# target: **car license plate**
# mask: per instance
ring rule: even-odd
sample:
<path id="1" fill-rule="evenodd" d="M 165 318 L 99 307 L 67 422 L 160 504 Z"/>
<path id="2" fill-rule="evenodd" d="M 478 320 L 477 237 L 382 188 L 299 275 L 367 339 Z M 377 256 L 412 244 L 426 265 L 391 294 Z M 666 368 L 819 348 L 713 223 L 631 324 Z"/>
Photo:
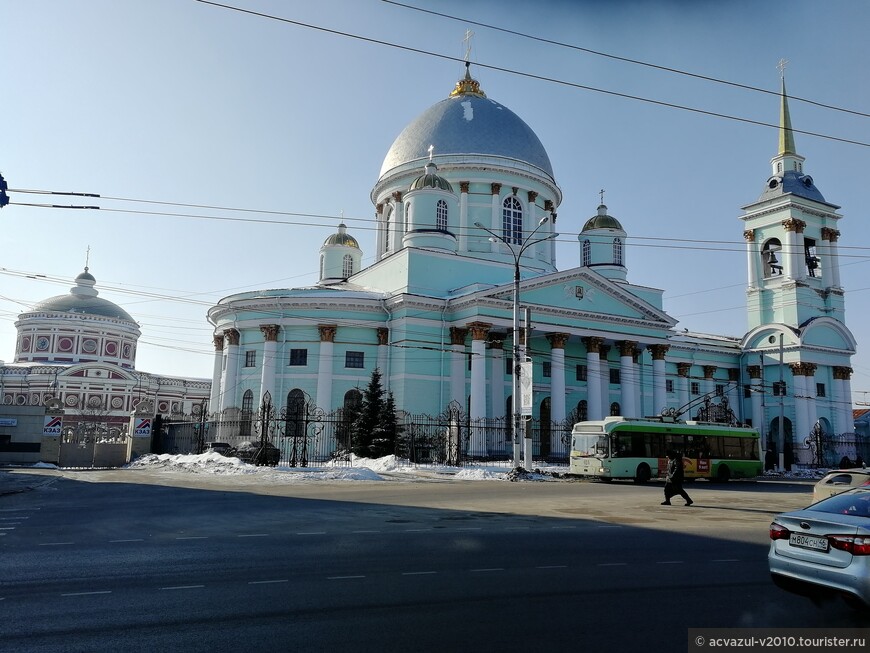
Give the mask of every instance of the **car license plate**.
<path id="1" fill-rule="evenodd" d="M 806 535 L 799 533 L 792 533 L 789 538 L 789 544 L 793 546 L 825 552 L 829 551 L 829 543 L 827 538 Z"/>

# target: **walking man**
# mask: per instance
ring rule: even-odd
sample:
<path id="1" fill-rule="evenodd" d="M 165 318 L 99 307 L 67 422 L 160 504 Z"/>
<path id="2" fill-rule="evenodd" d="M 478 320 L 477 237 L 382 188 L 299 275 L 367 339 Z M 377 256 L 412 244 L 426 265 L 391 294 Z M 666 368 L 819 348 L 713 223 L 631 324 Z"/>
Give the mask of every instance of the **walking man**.
<path id="1" fill-rule="evenodd" d="M 694 503 L 683 488 L 684 473 L 682 455 L 672 450 L 667 451 L 668 462 L 664 492 L 665 499 L 660 505 L 671 505 L 670 498 L 679 494 L 686 502 L 686 506 L 690 506 Z"/>

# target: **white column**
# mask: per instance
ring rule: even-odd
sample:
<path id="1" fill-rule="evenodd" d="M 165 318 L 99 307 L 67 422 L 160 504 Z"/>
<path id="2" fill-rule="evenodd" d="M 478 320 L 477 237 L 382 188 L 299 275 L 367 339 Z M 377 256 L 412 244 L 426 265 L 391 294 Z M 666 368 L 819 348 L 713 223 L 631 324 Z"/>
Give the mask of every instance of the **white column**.
<path id="1" fill-rule="evenodd" d="M 565 346 L 570 335 L 563 333 L 555 333 L 547 336 L 551 346 L 551 390 L 550 395 L 551 419 L 553 423 L 559 424 L 566 419 L 566 411 Z M 551 454 L 562 456 L 567 453 L 562 439 L 562 432 L 558 429 L 551 429 Z"/>
<path id="2" fill-rule="evenodd" d="M 318 325 L 320 337 L 320 348 L 318 360 L 318 369 L 317 388 L 315 400 L 316 405 L 327 413 L 333 409 L 332 400 L 333 370 L 334 342 L 337 329 L 336 325 Z"/>
<path id="3" fill-rule="evenodd" d="M 378 346 L 377 351 L 377 367 L 380 371 L 382 376 L 382 385 L 385 392 L 389 392 L 390 388 L 390 376 L 388 368 L 389 354 L 389 329 L 385 327 L 377 327 Z"/>
<path id="4" fill-rule="evenodd" d="M 212 383 L 208 409 L 209 414 L 219 412 L 221 407 L 221 398 L 222 390 L 221 386 L 222 378 L 224 355 L 224 335 L 213 335 L 213 342 L 215 350 L 213 365 Z"/>
<path id="5" fill-rule="evenodd" d="M 611 400 L 610 393 L 610 365 L 607 356 L 610 349 L 610 345 L 601 345 L 600 350 L 599 364 L 600 366 L 599 383 L 601 384 L 601 413 L 603 417 L 609 416 Z"/>
<path id="6" fill-rule="evenodd" d="M 690 402 L 690 383 L 689 379 L 691 364 L 687 363 L 677 363 L 677 369 L 678 373 L 677 382 L 678 407 L 684 407 Z"/>
<path id="7" fill-rule="evenodd" d="M 458 403 L 464 413 L 466 409 L 466 376 L 465 372 L 466 364 L 465 341 L 469 329 L 454 327 L 450 327 L 451 346 L 450 361 L 450 400 Z M 442 411 L 446 407 L 441 407 Z"/>
<path id="8" fill-rule="evenodd" d="M 459 217 L 458 250 L 461 253 L 468 251 L 468 233 L 469 229 L 468 208 L 468 204 L 469 182 L 460 182 L 460 198 L 459 209 L 460 213 Z"/>
<path id="9" fill-rule="evenodd" d="M 270 394 L 272 405 L 276 407 L 279 403 L 275 395 L 276 360 L 278 355 L 278 348 L 277 337 L 279 325 L 261 325 L 260 328 L 265 338 L 263 350 L 263 356 L 261 376 L 260 404 L 267 392 Z"/>
<path id="10" fill-rule="evenodd" d="M 754 238 L 754 230 L 745 230 L 744 235 L 746 243 L 747 265 L 747 272 L 748 286 L 755 289 L 758 285 L 758 267 L 760 262 L 756 244 Z"/>
<path id="11" fill-rule="evenodd" d="M 511 419 L 510 415 L 505 415 L 505 401 L 506 397 L 504 380 L 505 372 L 505 366 L 503 344 L 503 340 L 491 340 L 489 344 L 490 360 L 490 377 L 491 417 L 498 417 L 506 416 L 507 421 Z M 488 436 L 488 451 L 506 452 L 506 444 L 501 441 L 496 441 L 492 438 L 502 435 L 493 430 L 492 434 Z"/>
<path id="12" fill-rule="evenodd" d="M 652 358 L 653 390 L 653 409 L 652 414 L 659 415 L 663 409 L 667 408 L 667 396 L 665 355 L 669 348 L 669 345 L 652 345 L 647 348 L 651 352 Z"/>
<path id="13" fill-rule="evenodd" d="M 830 234 L 829 257 L 831 259 L 832 281 L 830 284 L 831 287 L 837 288 L 841 287 L 839 262 L 838 259 L 838 241 L 839 231 L 833 229 Z M 854 428 L 854 423 L 852 423 L 852 431 Z M 851 405 L 851 398 L 850 400 L 850 407 Z"/>
<path id="14" fill-rule="evenodd" d="M 468 325 L 472 333 L 471 404 L 470 418 L 473 426 L 477 424 L 477 428 L 473 428 L 469 454 L 473 456 L 487 456 L 485 430 L 482 426 L 486 416 L 486 338 L 491 325 L 476 322 Z"/>
<path id="15" fill-rule="evenodd" d="M 226 361 L 223 374 L 221 404 L 220 409 L 222 413 L 226 409 L 239 406 L 237 383 L 240 333 L 235 329 L 229 329 L 223 332 L 227 340 L 226 349 Z"/>
<path id="16" fill-rule="evenodd" d="M 711 398 L 715 397 L 715 382 L 714 375 L 717 369 L 717 366 L 708 365 L 703 366 L 704 376 L 704 387 L 701 393 Z"/>
<path id="17" fill-rule="evenodd" d="M 603 339 L 594 337 L 588 337 L 583 339 L 587 352 L 586 362 L 587 372 L 586 382 L 587 386 L 587 408 L 588 418 L 590 421 L 603 419 L 601 392 L 601 384 L 600 380 L 601 374 L 599 348 Z"/>
<path id="18" fill-rule="evenodd" d="M 491 190 L 492 194 L 491 199 L 491 230 L 497 234 L 503 233 L 503 229 L 501 217 L 500 195 L 501 189 L 501 184 L 497 183 L 491 183 Z M 496 252 L 499 244 L 493 243 L 492 246 Z"/>
<path id="19" fill-rule="evenodd" d="M 793 433 L 793 439 L 796 446 L 800 444 L 809 434 L 809 423 L 807 399 L 806 379 L 802 364 L 791 364 L 790 367 L 792 372 L 793 388 L 793 396 L 795 411 L 795 425 Z"/>
<path id="20" fill-rule="evenodd" d="M 392 235 L 391 239 L 392 245 L 392 249 L 396 251 L 402 248 L 402 242 L 404 234 L 404 209 L 402 199 L 402 193 L 397 191 L 392 194 L 393 200 L 392 229 Z"/>
<path id="21" fill-rule="evenodd" d="M 376 224 L 377 228 L 376 239 L 376 244 L 377 258 L 379 259 L 384 255 L 385 251 L 386 231 L 387 227 L 383 211 L 384 207 L 382 203 L 378 203 L 376 207 Z"/>
<path id="22" fill-rule="evenodd" d="M 841 433 L 853 433 L 855 429 L 852 405 L 850 376 L 853 370 L 849 367 L 839 367 L 843 379 L 842 388 L 841 407 L 842 405 Z"/>
<path id="23" fill-rule="evenodd" d="M 618 343 L 620 350 L 620 378 L 621 412 L 624 417 L 637 417 L 635 405 L 634 389 L 634 371 L 633 356 L 636 343 L 631 341 L 622 341 Z"/>

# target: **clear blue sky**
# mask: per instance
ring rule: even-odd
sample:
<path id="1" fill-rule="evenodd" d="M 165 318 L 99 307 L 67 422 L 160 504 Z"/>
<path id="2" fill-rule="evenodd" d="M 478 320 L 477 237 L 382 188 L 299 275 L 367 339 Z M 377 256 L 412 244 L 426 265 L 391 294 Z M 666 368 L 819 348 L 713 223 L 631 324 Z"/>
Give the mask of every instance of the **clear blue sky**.
<path id="1" fill-rule="evenodd" d="M 463 66 L 442 58 L 185 0 L 0 1 L 2 75 L 0 169 L 11 188 L 101 193 L 103 200 L 10 193 L 13 202 L 100 204 L 101 212 L 9 206 L 0 211 L 3 239 L 0 285 L 0 360 L 13 359 L 16 315 L 44 298 L 65 293 L 85 264 L 86 250 L 102 296 L 124 306 L 142 325 L 137 368 L 156 373 L 210 377 L 213 348 L 205 310 L 222 296 L 244 290 L 305 285 L 316 282 L 319 247 L 342 215 L 370 261 L 375 249 L 370 192 L 390 144 L 409 121 L 448 94 Z M 565 199 L 558 212 L 560 270 L 578 265 L 577 232 L 599 203 L 599 189 L 606 188 L 605 203 L 629 233 L 629 281 L 665 290 L 665 309 L 689 330 L 740 336 L 745 330 L 746 268 L 740 207 L 756 200 L 769 174 L 778 139 L 774 129 L 660 106 L 478 66 L 472 69 L 487 94 L 515 111 L 537 133 L 548 152 Z M 870 113 L 868 85 L 870 2 L 690 2 L 406 0 L 410 4 L 598 51 L 775 91 L 779 88 L 778 60 L 786 58 L 789 95 Z M 239 0 L 228 4 L 386 43 L 462 58 L 464 29 L 474 30 L 472 62 L 767 123 L 778 121 L 778 97 L 584 53 L 430 15 L 376 0 L 321 0 L 314 2 Z M 860 343 L 852 383 L 855 401 L 870 400 L 870 358 L 865 325 L 870 317 L 870 248 L 865 177 L 870 148 L 796 133 L 797 149 L 827 201 L 843 206 L 840 245 L 848 324 Z M 794 128 L 870 143 L 870 119 L 791 101 Z M 289 212 L 299 216 L 233 212 L 111 200 L 107 197 Z M 106 209 L 192 214 L 241 220 L 216 220 L 112 211 Z M 245 219 L 295 223 L 269 225 Z"/>

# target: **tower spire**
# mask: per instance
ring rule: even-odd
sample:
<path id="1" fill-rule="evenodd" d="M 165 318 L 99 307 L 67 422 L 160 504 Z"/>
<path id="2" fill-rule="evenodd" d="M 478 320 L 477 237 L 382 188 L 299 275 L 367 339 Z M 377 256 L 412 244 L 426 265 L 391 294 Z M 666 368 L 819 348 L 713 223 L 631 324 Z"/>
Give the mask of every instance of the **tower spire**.
<path id="1" fill-rule="evenodd" d="M 778 156 L 791 155 L 795 155 L 796 151 L 788 104 L 788 100 L 784 78 L 784 71 L 788 61 L 782 58 L 778 65 L 781 75 L 781 103 L 780 112 L 779 145 Z"/>

